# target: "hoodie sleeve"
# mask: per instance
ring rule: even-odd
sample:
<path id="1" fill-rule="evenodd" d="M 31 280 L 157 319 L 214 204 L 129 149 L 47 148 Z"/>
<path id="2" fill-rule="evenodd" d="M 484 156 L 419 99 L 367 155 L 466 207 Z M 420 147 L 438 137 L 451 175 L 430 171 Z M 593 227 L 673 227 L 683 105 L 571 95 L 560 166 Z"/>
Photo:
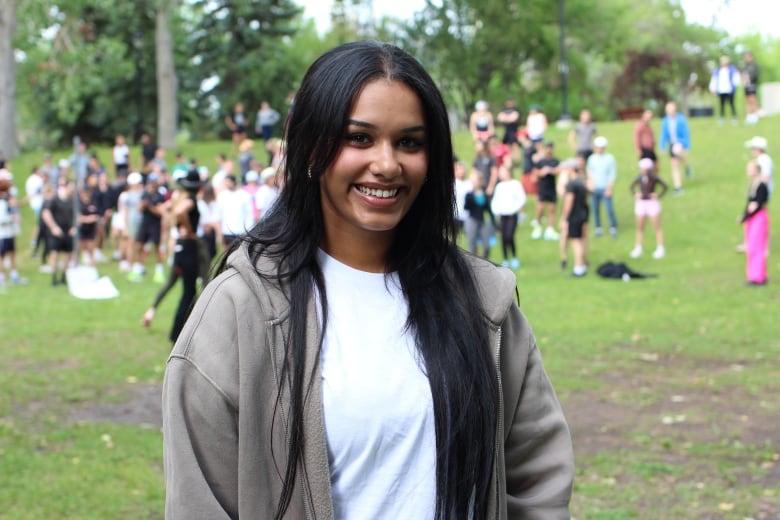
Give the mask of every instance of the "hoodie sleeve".
<path id="1" fill-rule="evenodd" d="M 506 471 L 506 497 L 508 518 L 551 520 L 569 518 L 569 507 L 574 475 L 574 458 L 570 433 L 559 402 L 542 364 L 542 359 L 527 321 L 514 303 L 502 326 L 501 355 L 505 419 L 504 459 Z"/>
<path id="2" fill-rule="evenodd" d="M 211 282 L 198 301 L 168 361 L 164 380 L 162 401 L 164 466 L 166 485 L 166 518 L 170 520 L 183 519 L 226 519 L 238 517 L 238 412 L 236 389 L 227 387 L 226 381 L 237 380 L 237 356 L 230 345 L 233 334 L 224 318 L 229 312 L 227 298 L 215 293 L 214 288 L 218 283 Z"/>

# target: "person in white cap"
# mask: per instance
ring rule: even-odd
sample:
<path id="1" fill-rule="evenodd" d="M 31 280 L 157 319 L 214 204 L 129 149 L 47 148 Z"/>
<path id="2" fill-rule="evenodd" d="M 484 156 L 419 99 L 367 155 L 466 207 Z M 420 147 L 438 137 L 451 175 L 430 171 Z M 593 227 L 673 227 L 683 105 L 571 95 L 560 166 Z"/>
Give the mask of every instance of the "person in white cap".
<path id="1" fill-rule="evenodd" d="M 644 230 L 647 219 L 650 218 L 656 235 L 656 248 L 652 256 L 655 260 L 665 257 L 664 240 L 660 217 L 661 211 L 660 199 L 668 190 L 668 185 L 657 176 L 654 162 L 648 158 L 642 158 L 638 164 L 640 173 L 630 186 L 630 190 L 635 200 L 636 232 L 635 245 L 630 254 L 631 258 L 637 258 L 641 256 L 643 251 L 643 245 Z M 661 191 L 657 192 L 658 187 Z"/>
<path id="2" fill-rule="evenodd" d="M 613 205 L 613 192 L 617 177 L 617 171 L 616 160 L 612 154 L 605 151 L 609 141 L 603 136 L 598 136 L 593 141 L 594 152 L 588 159 L 586 165 L 588 187 L 592 193 L 592 207 L 594 215 L 595 233 L 597 237 L 603 234 L 601 223 L 601 203 L 604 202 L 610 224 L 610 233 L 613 237 L 617 237 L 617 221 Z"/>
<path id="3" fill-rule="evenodd" d="M 770 196 L 773 189 L 773 159 L 767 154 L 768 142 L 766 138 L 759 136 L 755 136 L 746 142 L 746 147 L 748 147 L 755 158 L 755 160 L 760 169 L 761 180 L 767 185 Z"/>

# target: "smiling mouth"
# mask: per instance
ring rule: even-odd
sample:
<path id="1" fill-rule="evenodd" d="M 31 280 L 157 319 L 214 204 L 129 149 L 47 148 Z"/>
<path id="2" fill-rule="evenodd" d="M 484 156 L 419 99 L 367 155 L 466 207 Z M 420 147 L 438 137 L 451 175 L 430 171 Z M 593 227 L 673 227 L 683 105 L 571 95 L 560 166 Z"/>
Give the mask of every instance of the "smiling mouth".
<path id="1" fill-rule="evenodd" d="M 362 186 L 356 186 L 357 191 L 365 195 L 378 198 L 388 199 L 393 198 L 398 194 L 399 190 L 398 188 L 388 189 L 380 189 L 370 188 Z"/>

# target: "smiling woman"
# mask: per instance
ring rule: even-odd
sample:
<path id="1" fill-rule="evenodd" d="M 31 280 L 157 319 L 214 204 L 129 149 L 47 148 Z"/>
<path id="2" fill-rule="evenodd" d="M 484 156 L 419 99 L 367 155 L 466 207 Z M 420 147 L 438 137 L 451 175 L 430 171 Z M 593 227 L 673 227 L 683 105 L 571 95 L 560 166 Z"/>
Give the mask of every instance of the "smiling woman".
<path id="1" fill-rule="evenodd" d="M 573 456 L 569 431 L 526 320 L 514 302 L 516 278 L 512 272 L 466 254 L 455 243 L 453 157 L 446 108 L 432 79 L 416 60 L 396 46 L 361 41 L 337 47 L 320 57 L 305 75 L 286 129 L 287 151 L 284 187 L 272 211 L 223 259 L 218 276 L 205 288 L 173 350 L 166 372 L 163 401 L 167 516 L 173 518 L 398 518 L 567 519 L 573 474 Z"/>

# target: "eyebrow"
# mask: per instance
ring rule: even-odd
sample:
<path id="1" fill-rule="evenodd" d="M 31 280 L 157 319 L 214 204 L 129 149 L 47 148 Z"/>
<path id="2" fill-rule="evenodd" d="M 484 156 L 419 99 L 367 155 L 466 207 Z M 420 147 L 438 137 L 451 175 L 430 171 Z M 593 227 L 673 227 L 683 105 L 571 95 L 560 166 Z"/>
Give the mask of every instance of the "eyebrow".
<path id="1" fill-rule="evenodd" d="M 348 125 L 353 126 L 370 129 L 377 129 L 378 127 L 374 124 L 358 120 L 350 119 L 348 121 Z M 404 133 L 411 133 L 425 131 L 425 125 L 415 125 L 417 126 L 408 127 L 401 130 Z"/>

